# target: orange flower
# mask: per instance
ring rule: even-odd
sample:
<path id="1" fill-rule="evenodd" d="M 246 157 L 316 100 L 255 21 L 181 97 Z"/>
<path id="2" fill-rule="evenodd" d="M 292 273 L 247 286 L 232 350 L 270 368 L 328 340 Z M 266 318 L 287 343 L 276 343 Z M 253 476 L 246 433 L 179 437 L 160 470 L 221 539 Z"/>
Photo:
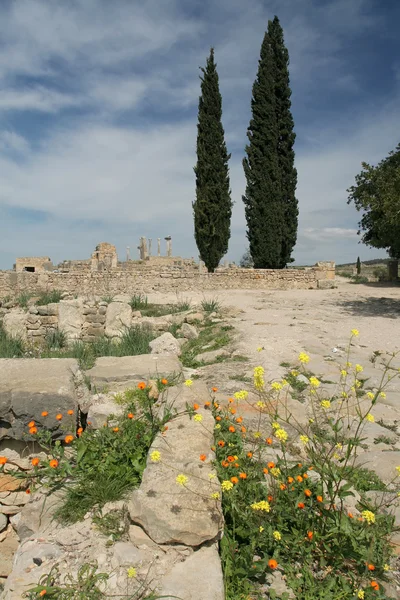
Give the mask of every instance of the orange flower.
<path id="1" fill-rule="evenodd" d="M 134 418 L 134 414 L 132 413 L 128 413 L 127 416 L 128 419 L 132 419 Z"/>
<path id="2" fill-rule="evenodd" d="M 235 463 L 234 466 L 237 468 L 239 468 L 239 463 Z"/>
<path id="3" fill-rule="evenodd" d="M 221 463 L 221 465 L 225 468 L 227 468 L 229 466 L 229 462 L 225 460 L 224 459 Z"/>
<path id="4" fill-rule="evenodd" d="M 40 459 L 36 457 L 35 457 L 31 460 L 31 464 L 35 467 L 39 465 L 40 461 Z"/>
<path id="5" fill-rule="evenodd" d="M 237 484 L 239 480 L 238 479 L 235 475 L 234 477 L 230 477 L 232 478 L 230 479 L 233 484 Z"/>
<path id="6" fill-rule="evenodd" d="M 118 432 L 119 430 L 119 428 L 118 427 L 114 427 L 113 430 L 114 432 Z"/>
<path id="7" fill-rule="evenodd" d="M 74 414 L 74 411 L 70 409 L 70 410 L 67 411 L 67 414 L 71 416 Z"/>
<path id="8" fill-rule="evenodd" d="M 225 442 L 223 440 L 219 440 L 218 442 L 218 446 L 220 447 L 224 447 L 225 446 Z"/>
<path id="9" fill-rule="evenodd" d="M 58 420 L 58 421 L 62 420 L 62 414 L 57 414 L 56 416 L 56 420 Z"/>
<path id="10" fill-rule="evenodd" d="M 31 494 L 31 490 L 29 489 L 30 488 L 26 489 L 25 493 L 28 495 Z"/>
<path id="11" fill-rule="evenodd" d="M 69 444 L 69 443 L 73 441 L 74 437 L 73 435 L 67 435 L 65 438 L 65 443 Z"/>
<path id="12" fill-rule="evenodd" d="M 42 590 L 39 594 L 40 597 L 42 597 L 46 595 L 47 593 L 48 592 L 44 589 L 45 590 Z"/>
<path id="13" fill-rule="evenodd" d="M 379 589 L 379 585 L 376 581 L 372 580 L 370 584 L 372 588 L 376 591 L 380 590 Z"/>
<path id="14" fill-rule="evenodd" d="M 373 571 L 375 570 L 375 566 L 373 564 L 369 563 L 367 563 L 367 567 L 369 571 Z"/>
<path id="15" fill-rule="evenodd" d="M 315 468 L 313 466 L 309 466 L 308 469 L 308 470 L 312 470 Z"/>
<path id="16" fill-rule="evenodd" d="M 241 432 L 244 433 L 246 432 L 246 427 L 244 426 L 241 427 Z"/>
<path id="17" fill-rule="evenodd" d="M 305 508 L 305 504 L 303 502 L 299 502 L 297 506 L 299 507 L 297 508 L 303 509 Z"/>
<path id="18" fill-rule="evenodd" d="M 162 378 L 164 379 L 161 379 L 161 383 L 162 385 L 166 385 L 168 384 L 168 380 L 166 378 Z"/>
<path id="19" fill-rule="evenodd" d="M 268 499 L 269 502 L 272 502 L 273 500 L 273 496 L 272 495 L 268 495 L 267 499 Z"/>
<path id="20" fill-rule="evenodd" d="M 231 408 L 230 411 L 231 414 L 236 414 L 237 410 L 236 412 L 236 408 Z"/>
<path id="21" fill-rule="evenodd" d="M 303 476 L 304 479 L 307 479 L 308 477 L 307 473 L 304 473 Z"/>
<path id="22" fill-rule="evenodd" d="M 234 399 L 230 397 L 229 399 L 228 397 L 228 402 L 231 403 L 235 402 L 234 401 Z"/>
<path id="23" fill-rule="evenodd" d="M 311 541 L 313 537 L 313 533 L 312 531 L 308 531 L 307 536 L 310 541 Z"/>
<path id="24" fill-rule="evenodd" d="M 271 461 L 267 463 L 268 468 L 271 469 L 275 467 L 275 463 Z"/>
<path id="25" fill-rule="evenodd" d="M 36 427 L 35 426 L 35 420 L 34 422 L 33 420 L 28 423 L 28 428 Z"/>
<path id="26" fill-rule="evenodd" d="M 323 497 L 321 495 L 317 495 L 316 500 L 321 503 L 323 502 Z"/>
<path id="27" fill-rule="evenodd" d="M 302 467 L 302 463 L 298 463 L 297 467 L 298 466 L 300 469 Z"/>
<path id="28" fill-rule="evenodd" d="M 228 462 L 235 462 L 235 460 L 234 456 L 230 455 L 227 458 Z"/>
<path id="29" fill-rule="evenodd" d="M 206 454 L 201 454 L 199 458 L 201 459 L 199 460 L 203 462 L 205 461 L 207 457 Z"/>
<path id="30" fill-rule="evenodd" d="M 219 404 L 216 402 L 214 402 L 214 406 L 217 410 L 219 408 Z"/>
<path id="31" fill-rule="evenodd" d="M 311 497 L 312 493 L 311 490 L 307 489 L 305 489 L 304 492 L 307 497 Z"/>
<path id="32" fill-rule="evenodd" d="M 272 438 L 268 438 L 265 440 L 268 445 L 272 445 L 273 443 L 273 442 Z"/>
<path id="33" fill-rule="evenodd" d="M 142 381 L 143 382 L 139 382 L 137 387 L 139 388 L 137 389 L 144 390 L 146 387 L 146 383 Z"/>
<path id="34" fill-rule="evenodd" d="M 212 445 L 211 450 L 215 452 L 216 448 L 217 447 L 213 446 Z"/>
<path id="35" fill-rule="evenodd" d="M 193 410 L 195 410 L 195 411 L 199 409 L 199 404 L 195 403 L 193 405 Z"/>
<path id="36" fill-rule="evenodd" d="M 57 459 L 52 459 L 51 461 L 50 459 L 49 465 L 50 467 L 55 469 L 56 468 L 57 468 L 59 464 Z"/>
<path id="37" fill-rule="evenodd" d="M 206 407 L 208 407 L 212 404 L 208 401 L 206 401 L 204 405 Z"/>
<path id="38" fill-rule="evenodd" d="M 80 437 L 83 432 L 83 428 L 81 427 L 80 426 L 77 430 L 77 436 Z"/>
<path id="39" fill-rule="evenodd" d="M 286 485 L 282 483 L 280 484 L 280 488 L 282 491 L 286 489 Z"/>
<path id="40" fill-rule="evenodd" d="M 268 474 L 269 472 L 270 471 L 266 468 L 263 468 L 263 472 L 264 474 Z"/>
<path id="41" fill-rule="evenodd" d="M 218 388 L 217 387 L 213 387 L 212 390 L 214 393 L 218 391 Z"/>
<path id="42" fill-rule="evenodd" d="M 42 417 L 44 417 L 48 416 L 48 411 L 43 411 L 41 414 Z"/>
<path id="43" fill-rule="evenodd" d="M 293 477 L 289 476 L 288 479 L 288 483 L 293 483 L 294 479 Z"/>
<path id="44" fill-rule="evenodd" d="M 253 453 L 252 452 L 248 452 L 247 455 L 248 458 L 252 458 L 253 457 Z"/>
<path id="45" fill-rule="evenodd" d="M 296 479 L 300 484 L 303 480 L 302 476 L 298 475 L 297 477 L 296 475 Z"/>
<path id="46" fill-rule="evenodd" d="M 216 419 L 216 421 L 221 421 L 221 416 L 217 416 Z"/>
<path id="47" fill-rule="evenodd" d="M 353 517 L 354 519 L 354 515 L 350 512 L 348 512 L 348 517 L 352 519 Z"/>
<path id="48" fill-rule="evenodd" d="M 233 432 L 232 433 L 236 431 L 234 426 L 231 425 L 229 428 L 229 432 Z"/>
<path id="49" fill-rule="evenodd" d="M 274 559 L 270 559 L 268 562 L 268 564 L 269 568 L 273 570 L 277 568 L 278 564 L 276 560 Z"/>
<path id="50" fill-rule="evenodd" d="M 6 464 L 8 460 L 7 457 L 1 456 L 0 457 L 0 465 L 2 465 Z"/>
<path id="51" fill-rule="evenodd" d="M 87 421 L 87 425 L 92 425 L 92 422 L 91 421 Z"/>
<path id="52" fill-rule="evenodd" d="M 166 432 L 168 429 L 168 425 L 165 425 L 163 429 L 163 432 Z"/>
<path id="53" fill-rule="evenodd" d="M 247 474 L 243 472 L 240 472 L 239 474 L 239 478 L 241 479 L 245 479 L 247 478 Z"/>
<path id="54" fill-rule="evenodd" d="M 241 422 L 242 424 L 243 418 L 244 417 L 237 417 L 236 420 L 236 422 L 240 424 Z"/>
<path id="55" fill-rule="evenodd" d="M 29 433 L 32 435 L 36 434 L 37 433 L 37 429 L 36 427 L 32 427 L 29 429 Z"/>

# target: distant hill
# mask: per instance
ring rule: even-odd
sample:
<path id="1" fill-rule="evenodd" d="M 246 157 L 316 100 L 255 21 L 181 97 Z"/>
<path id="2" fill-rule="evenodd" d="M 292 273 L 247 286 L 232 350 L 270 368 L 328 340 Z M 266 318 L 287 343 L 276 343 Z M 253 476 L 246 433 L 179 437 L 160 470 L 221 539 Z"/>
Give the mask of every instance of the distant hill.
<path id="1" fill-rule="evenodd" d="M 382 258 L 378 259 L 375 259 L 363 261 L 361 261 L 363 265 L 387 264 L 390 260 L 390 258 Z M 344 267 L 355 266 L 355 262 L 351 263 L 349 263 L 337 264 L 336 267 Z"/>

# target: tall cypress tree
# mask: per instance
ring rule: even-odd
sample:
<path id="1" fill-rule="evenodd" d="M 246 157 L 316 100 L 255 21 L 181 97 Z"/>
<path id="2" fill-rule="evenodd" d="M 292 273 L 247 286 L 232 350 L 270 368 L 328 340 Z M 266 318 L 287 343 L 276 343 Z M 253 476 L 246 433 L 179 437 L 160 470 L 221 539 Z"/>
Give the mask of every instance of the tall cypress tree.
<path id="1" fill-rule="evenodd" d="M 232 208 L 232 202 L 230 196 L 229 171 L 228 164 L 230 156 L 227 152 L 221 118 L 222 114 L 222 99 L 219 89 L 219 80 L 214 57 L 214 50 L 211 49 L 205 68 L 201 68 L 201 95 L 199 99 L 197 147 L 197 163 L 194 169 L 196 176 L 196 199 L 193 205 L 195 233 L 195 237 L 200 256 L 206 265 L 209 272 L 213 272 L 228 249 Z"/>
<path id="2" fill-rule="evenodd" d="M 278 127 L 276 115 L 276 106 L 274 76 L 274 57 L 271 46 L 269 35 L 266 31 L 261 49 L 258 71 L 253 87 L 251 104 L 252 110 L 252 116 L 247 132 L 249 142 L 246 148 L 247 157 L 242 162 L 247 183 L 245 194 L 243 198 L 247 223 L 247 235 L 255 268 L 280 268 L 282 261 L 282 226 L 283 214 L 281 198 L 281 180 L 277 150 L 278 144 Z"/>
<path id="3" fill-rule="evenodd" d="M 291 255 L 297 239 L 298 217 L 298 201 L 295 196 L 297 181 L 297 172 L 294 166 L 294 152 L 293 148 L 296 136 L 294 132 L 294 122 L 291 110 L 291 93 L 289 75 L 289 54 L 284 42 L 283 30 L 276 15 L 273 20 L 268 22 L 268 30 L 274 62 L 274 82 L 276 109 L 276 115 L 278 130 L 278 163 L 279 161 L 281 195 L 283 206 L 283 221 L 281 257 L 281 267 L 285 267 L 287 263 L 292 262 Z"/>

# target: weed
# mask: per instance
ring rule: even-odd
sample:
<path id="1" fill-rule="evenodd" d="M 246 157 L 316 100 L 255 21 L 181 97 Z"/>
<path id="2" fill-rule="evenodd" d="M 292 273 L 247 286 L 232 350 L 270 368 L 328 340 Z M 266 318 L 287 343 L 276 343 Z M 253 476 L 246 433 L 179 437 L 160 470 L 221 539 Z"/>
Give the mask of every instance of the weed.
<path id="1" fill-rule="evenodd" d="M 47 330 L 45 337 L 45 343 L 49 351 L 50 350 L 61 350 L 67 346 L 67 338 L 65 332 L 55 329 L 57 330 Z"/>
<path id="2" fill-rule="evenodd" d="M 200 353 L 207 351 L 213 351 L 221 348 L 230 343 L 231 339 L 228 332 L 223 332 L 217 325 L 212 325 L 200 330 L 198 338 L 190 340 L 184 345 L 182 349 L 181 362 L 185 367 L 196 368 L 203 365 L 196 358 Z"/>
<path id="3" fill-rule="evenodd" d="M 244 355 L 235 354 L 231 359 L 234 362 L 249 362 L 250 358 L 248 356 Z"/>
<path id="4" fill-rule="evenodd" d="M 291 367 L 290 363 L 284 361 L 280 363 L 280 366 L 284 368 L 289 368 Z"/>
<path id="5" fill-rule="evenodd" d="M 133 311 L 134 310 L 140 310 L 145 309 L 148 305 L 148 300 L 147 296 L 140 294 L 135 294 L 131 299 L 129 303 Z"/>
<path id="6" fill-rule="evenodd" d="M 383 419 L 381 419 L 377 421 L 378 425 L 387 429 L 397 434 L 398 426 L 397 424 L 388 424 L 383 421 Z"/>
<path id="7" fill-rule="evenodd" d="M 33 294 L 29 292 L 22 292 L 16 299 L 16 301 L 21 308 L 27 308 L 29 300 L 33 297 Z"/>
<path id="8" fill-rule="evenodd" d="M 35 304 L 39 306 L 47 305 L 53 303 L 59 303 L 61 299 L 63 293 L 59 290 L 51 290 L 53 291 L 43 293 L 36 301 Z"/>
<path id="9" fill-rule="evenodd" d="M 376 473 L 365 468 L 350 466 L 340 471 L 342 476 L 352 484 L 357 491 L 361 492 L 365 492 L 373 490 L 386 491 L 386 486 Z"/>
<path id="10" fill-rule="evenodd" d="M 21 339 L 9 336 L 0 323 L 0 358 L 19 358 L 23 357 L 25 352 L 24 345 Z"/>
<path id="11" fill-rule="evenodd" d="M 209 299 L 204 298 L 201 303 L 202 309 L 207 313 L 219 312 L 221 308 L 221 304 L 219 300 L 217 298 L 213 298 Z"/>
<path id="12" fill-rule="evenodd" d="M 230 376 L 230 378 L 228 379 L 232 380 L 245 383 L 250 383 L 252 380 L 252 378 L 248 377 L 243 374 L 236 374 L 238 375 Z"/>
<path id="13" fill-rule="evenodd" d="M 378 437 L 374 439 L 374 444 L 382 443 L 384 444 L 391 445 L 395 443 L 395 442 L 392 437 L 391 439 L 389 436 L 382 435 L 379 435 Z"/>
<path id="14" fill-rule="evenodd" d="M 357 284 L 364 284 L 369 283 L 369 279 L 367 277 L 358 275 L 354 275 L 356 276 L 352 276 L 351 279 L 350 283 Z"/>
<path id="15" fill-rule="evenodd" d="M 127 529 L 126 524 L 126 515 L 124 510 L 115 510 L 102 515 L 100 510 L 100 514 L 93 516 L 93 521 L 99 531 L 104 535 L 111 538 L 114 541 L 118 541 L 125 534 Z"/>
<path id="16" fill-rule="evenodd" d="M 106 304 L 111 304 L 109 303 L 113 302 L 113 296 L 109 294 L 108 294 L 101 298 L 102 301 L 108 303 Z"/>

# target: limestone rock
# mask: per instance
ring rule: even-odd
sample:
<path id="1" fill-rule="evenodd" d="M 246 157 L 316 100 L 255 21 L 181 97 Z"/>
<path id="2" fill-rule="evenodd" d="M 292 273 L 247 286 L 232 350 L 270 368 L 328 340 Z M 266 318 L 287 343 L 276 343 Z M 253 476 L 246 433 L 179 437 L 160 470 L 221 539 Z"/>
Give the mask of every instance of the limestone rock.
<path id="1" fill-rule="evenodd" d="M 120 357 L 101 357 L 97 359 L 94 367 L 86 372 L 93 385 L 97 387 L 108 385 L 115 385 L 126 388 L 131 387 L 140 381 L 156 377 L 166 377 L 180 373 L 181 369 L 180 363 L 176 356 L 168 355 L 152 355 L 144 355 Z"/>
<path id="2" fill-rule="evenodd" d="M 0 577 L 7 577 L 12 571 L 14 555 L 17 550 L 18 546 L 18 538 L 16 534 L 12 528 L 11 528 L 6 537 L 5 540 L 0 543 L 0 554 L 1 558 L 0 563 Z"/>
<path id="3" fill-rule="evenodd" d="M 196 356 L 196 360 L 200 362 L 211 363 L 216 362 L 216 360 L 220 357 L 229 357 L 230 353 L 225 349 L 221 348 L 217 350 L 204 352 Z"/>
<path id="4" fill-rule="evenodd" d="M 114 402 L 110 401 L 99 404 L 92 404 L 89 409 L 87 417 L 87 420 L 90 421 L 93 428 L 98 429 L 102 427 L 106 423 L 111 414 L 117 416 L 123 414 L 123 407 L 116 405 Z"/>
<path id="5" fill-rule="evenodd" d="M 375 472 L 386 485 L 393 480 L 397 475 L 396 468 L 400 463 L 400 451 L 387 451 L 383 452 L 378 450 L 371 450 L 366 452 L 362 452 L 355 460 L 355 465 L 366 468 Z"/>
<path id="6" fill-rule="evenodd" d="M 59 430 L 59 422 L 54 418 L 58 412 L 66 415 L 67 410 L 76 409 L 77 405 L 76 391 L 74 385 L 73 376 L 78 370 L 78 362 L 74 359 L 48 359 L 0 359 L 0 418 L 3 424 L 0 428 L 0 439 L 7 438 L 25 440 L 28 429 L 27 425 L 33 419 L 38 427 L 45 426 L 52 431 Z M 43 411 L 48 411 L 49 416 L 45 417 L 40 416 Z"/>
<path id="7" fill-rule="evenodd" d="M 202 323 L 205 319 L 204 314 L 202 313 L 194 313 L 186 315 L 185 320 L 185 322 L 189 324 Z"/>
<path id="8" fill-rule="evenodd" d="M 6 474 L 2 473 L 1 475 L 0 473 L 0 492 L 5 492 L 18 490 L 20 488 L 21 484 L 21 480 L 15 477 L 14 477 L 10 474 Z"/>
<path id="9" fill-rule="evenodd" d="M 4 530 L 7 526 L 8 522 L 7 516 L 4 514 L 0 514 L 0 532 Z"/>
<path id="10" fill-rule="evenodd" d="M 3 327 L 5 331 L 10 337 L 14 338 L 18 338 L 22 340 L 26 340 L 27 334 L 26 328 L 27 320 L 27 314 L 22 308 L 16 308 L 6 313 L 3 319 Z"/>
<path id="11" fill-rule="evenodd" d="M 63 497 L 63 493 L 59 492 L 47 495 L 38 490 L 31 498 L 30 502 L 26 504 L 20 514 L 20 518 L 17 524 L 17 532 L 20 539 L 21 540 L 36 534 L 40 531 L 42 536 L 52 525 L 54 514 L 60 503 Z"/>
<path id="12" fill-rule="evenodd" d="M 215 545 L 203 547 L 189 556 L 184 562 L 180 562 L 174 565 L 171 570 L 163 579 L 160 592 L 161 596 L 173 597 L 175 596 L 184 600 L 224 600 L 225 596 L 224 591 L 223 577 L 218 552 Z"/>
<path id="13" fill-rule="evenodd" d="M 112 301 L 107 307 L 106 318 L 105 335 L 110 338 L 122 336 L 123 332 L 131 326 L 132 316 L 132 310 L 129 304 L 122 302 L 116 302 Z"/>
<path id="14" fill-rule="evenodd" d="M 61 300 L 59 304 L 59 319 L 58 326 L 59 330 L 64 332 L 68 340 L 73 340 L 80 339 L 83 322 L 84 318 L 83 313 L 83 304 L 82 300 L 75 299 L 73 300 Z"/>
<path id="15" fill-rule="evenodd" d="M 183 337 L 187 339 L 196 339 L 200 336 L 197 330 L 194 326 L 187 323 L 183 323 L 180 332 Z"/>
<path id="16" fill-rule="evenodd" d="M 151 352 L 153 354 L 170 354 L 180 356 L 181 352 L 181 348 L 180 345 L 174 336 L 171 333 L 167 332 L 150 342 Z"/>

